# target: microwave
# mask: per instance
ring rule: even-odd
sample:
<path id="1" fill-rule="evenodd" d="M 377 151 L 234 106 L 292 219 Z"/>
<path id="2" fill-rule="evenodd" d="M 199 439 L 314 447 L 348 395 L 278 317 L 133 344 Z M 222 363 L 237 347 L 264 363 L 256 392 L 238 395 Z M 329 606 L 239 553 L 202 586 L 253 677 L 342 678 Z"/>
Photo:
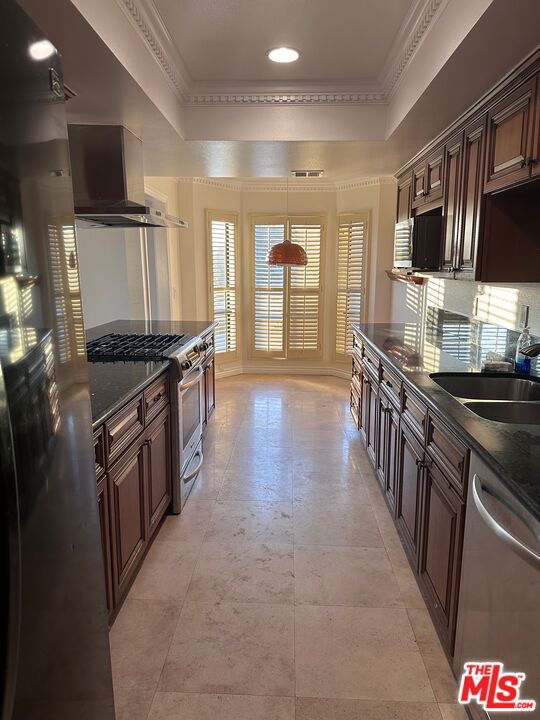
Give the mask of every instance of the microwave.
<path id="1" fill-rule="evenodd" d="M 407 268 L 411 270 L 438 270 L 440 266 L 442 242 L 442 214 L 421 215 L 397 223 L 395 227 L 394 244 L 394 269 Z"/>

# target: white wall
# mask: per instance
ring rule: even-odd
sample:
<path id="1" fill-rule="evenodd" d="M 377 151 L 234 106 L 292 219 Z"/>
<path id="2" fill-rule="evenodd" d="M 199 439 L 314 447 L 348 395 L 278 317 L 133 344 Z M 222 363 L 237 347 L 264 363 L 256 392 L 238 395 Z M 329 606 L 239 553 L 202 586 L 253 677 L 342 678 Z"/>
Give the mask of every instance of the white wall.
<path id="1" fill-rule="evenodd" d="M 85 327 L 90 328 L 117 319 L 144 317 L 144 310 L 139 231 L 115 229 L 107 230 L 85 230 L 79 229 L 77 233 L 79 264 Z"/>

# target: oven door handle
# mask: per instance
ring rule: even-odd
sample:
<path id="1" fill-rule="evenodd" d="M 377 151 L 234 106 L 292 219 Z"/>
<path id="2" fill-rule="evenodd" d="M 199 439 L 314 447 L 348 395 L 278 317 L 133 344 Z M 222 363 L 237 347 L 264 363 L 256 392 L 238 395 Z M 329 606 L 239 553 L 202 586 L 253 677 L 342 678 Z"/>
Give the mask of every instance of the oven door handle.
<path id="1" fill-rule="evenodd" d="M 180 392 L 187 390 L 197 384 L 203 376 L 204 372 L 201 366 L 197 366 L 197 374 L 195 378 L 185 381 L 180 382 L 179 385 Z"/>
<path id="2" fill-rule="evenodd" d="M 198 455 L 200 459 L 196 467 L 193 471 L 186 475 L 182 479 L 183 483 L 187 483 L 193 479 L 200 472 L 204 459 L 202 450 L 197 450 L 193 457 L 192 462 Z"/>

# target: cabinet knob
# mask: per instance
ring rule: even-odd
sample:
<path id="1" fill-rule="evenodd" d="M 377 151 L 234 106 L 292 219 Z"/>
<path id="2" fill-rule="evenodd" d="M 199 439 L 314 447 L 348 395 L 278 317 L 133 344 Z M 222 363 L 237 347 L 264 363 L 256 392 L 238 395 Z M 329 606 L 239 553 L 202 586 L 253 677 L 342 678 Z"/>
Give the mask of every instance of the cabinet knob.
<path id="1" fill-rule="evenodd" d="M 522 166 L 524 165 L 528 167 L 529 167 L 537 163 L 537 159 L 531 156 L 529 156 L 522 162 Z"/>

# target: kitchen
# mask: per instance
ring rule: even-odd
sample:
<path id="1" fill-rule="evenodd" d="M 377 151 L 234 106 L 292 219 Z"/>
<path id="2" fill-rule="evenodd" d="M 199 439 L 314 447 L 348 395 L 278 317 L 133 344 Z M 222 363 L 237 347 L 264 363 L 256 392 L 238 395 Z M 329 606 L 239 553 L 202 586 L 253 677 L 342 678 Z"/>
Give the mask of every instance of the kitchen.
<path id="1" fill-rule="evenodd" d="M 1 326 L 0 429 L 3 486 L 2 559 L 2 718 L 172 720 L 217 717 L 292 720 L 505 718 L 540 701 L 539 651 L 540 527 L 538 476 L 540 425 L 540 254 L 538 213 L 540 138 L 540 10 L 536 2 L 396 0 L 384 5 L 346 0 L 331 8 L 325 3 L 203 3 L 162 0 L 4 0 L 0 12 L 0 131 Z"/>

